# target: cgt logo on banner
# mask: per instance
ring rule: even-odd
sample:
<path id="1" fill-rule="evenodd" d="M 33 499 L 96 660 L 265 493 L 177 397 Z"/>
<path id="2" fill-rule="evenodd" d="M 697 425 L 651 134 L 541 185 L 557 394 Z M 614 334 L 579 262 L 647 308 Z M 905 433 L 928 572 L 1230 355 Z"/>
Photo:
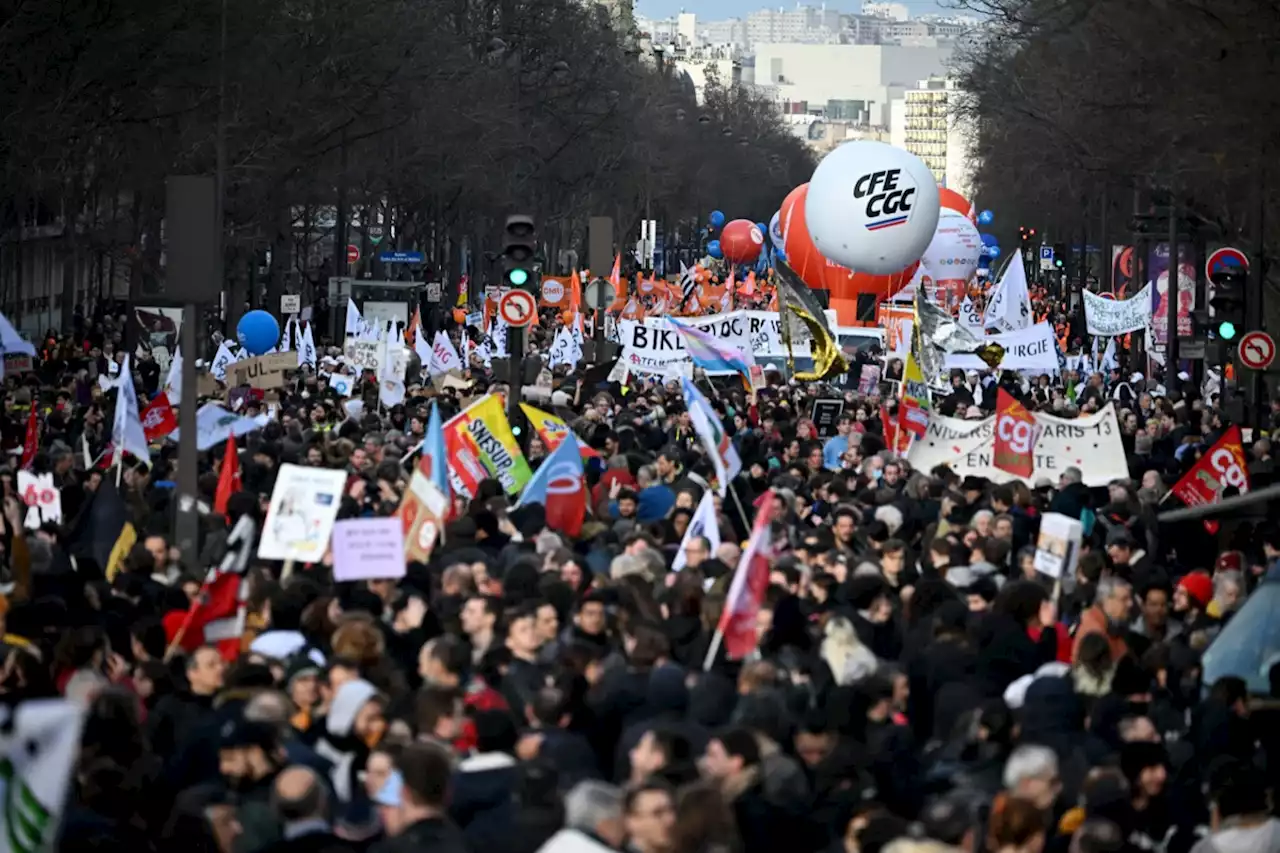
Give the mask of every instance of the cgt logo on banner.
<path id="1" fill-rule="evenodd" d="M 1119 300 L 1105 298 L 1087 291 L 1083 292 L 1087 329 L 1090 335 L 1113 337 L 1146 328 L 1151 316 L 1150 284 L 1129 299 Z"/>
<path id="2" fill-rule="evenodd" d="M 1025 479 L 1031 477 L 1035 467 L 1033 451 L 1038 437 L 1036 421 L 1029 411 L 1015 398 L 1001 387 L 998 393 L 995 421 L 994 454 L 994 466 L 1013 476 Z"/>
<path id="3" fill-rule="evenodd" d="M 1019 477 L 999 468 L 995 463 L 996 416 L 979 421 L 968 421 L 930 413 L 925 434 L 912 443 L 907 459 L 915 470 L 931 470 L 938 465 L 945 465 L 962 477 L 971 476 L 984 478 L 996 483 L 1004 483 L 1019 479 L 1031 481 L 1044 477 L 1056 483 L 1067 468 L 1073 467 L 1081 471 L 1085 486 L 1099 487 L 1130 475 L 1114 407 L 1110 403 L 1097 414 L 1069 421 L 1040 413 L 1031 413 L 1039 434 L 1032 439 L 1031 455 L 1034 463 L 1030 474 Z"/>
<path id="4" fill-rule="evenodd" d="M 1189 507 L 1215 503 L 1221 500 L 1226 489 L 1233 488 L 1243 495 L 1250 490 L 1241 432 L 1238 426 L 1231 426 L 1213 446 L 1175 485 L 1171 491 Z"/>

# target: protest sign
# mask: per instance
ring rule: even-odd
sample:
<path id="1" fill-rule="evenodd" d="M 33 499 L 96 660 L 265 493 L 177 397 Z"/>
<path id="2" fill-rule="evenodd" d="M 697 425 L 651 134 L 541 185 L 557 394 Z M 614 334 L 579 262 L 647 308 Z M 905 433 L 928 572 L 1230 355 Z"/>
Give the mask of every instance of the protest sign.
<path id="1" fill-rule="evenodd" d="M 619 334 L 622 351 L 621 359 L 632 372 L 655 374 L 671 378 L 690 375 L 691 360 L 686 352 L 681 334 L 662 317 L 648 317 L 641 320 L 623 320 L 619 325 Z M 781 323 L 777 312 L 753 311 L 735 311 L 717 315 L 680 318 L 685 325 L 710 333 L 729 347 L 760 357 L 786 356 L 788 351 L 781 334 Z M 809 336 L 793 338 L 791 351 L 796 358 L 808 358 L 811 354 Z M 733 375 L 734 370 L 708 371 L 709 375 Z"/>
<path id="2" fill-rule="evenodd" d="M 377 372 L 380 364 L 383 349 L 382 342 L 376 339 L 367 339 L 348 335 L 344 343 L 344 360 L 347 365 L 358 370 L 369 370 Z"/>
<path id="3" fill-rule="evenodd" d="M 995 416 L 979 420 L 964 420 L 931 413 L 924 435 L 914 441 L 907 458 L 915 470 L 928 471 L 943 464 L 962 477 L 971 476 L 985 478 L 999 484 L 1019 479 L 1030 482 L 1046 477 L 1056 485 L 1063 472 L 1071 466 L 1080 470 L 1085 484 L 1091 487 L 1105 486 L 1114 480 L 1129 477 L 1129 469 L 1114 408 L 1110 403 L 1097 414 L 1072 420 L 1067 420 L 1040 413 L 1034 413 L 1039 436 L 1034 448 L 1034 463 L 1030 476 L 1017 477 L 1000 470 L 994 463 Z"/>
<path id="4" fill-rule="evenodd" d="M 33 370 L 33 360 L 32 356 L 18 353 L 4 354 L 3 369 L 5 374 L 11 374 L 25 372 L 29 372 Z"/>
<path id="5" fill-rule="evenodd" d="M 1004 349 L 1004 356 L 999 366 L 1001 370 L 1054 373 L 1059 369 L 1053 328 L 1048 322 L 1042 322 L 1017 331 L 987 336 L 981 340 L 986 344 L 997 344 Z M 966 353 L 953 353 L 946 356 L 945 367 L 949 369 L 980 370 L 989 370 L 990 366 L 977 356 Z"/>
<path id="6" fill-rule="evenodd" d="M 334 524 L 332 536 L 334 580 L 338 582 L 402 578 L 405 574 L 405 551 L 402 523 L 398 517 L 345 519 Z"/>
<path id="7" fill-rule="evenodd" d="M 60 490 L 55 486 L 52 473 L 34 474 L 26 470 L 19 470 L 17 480 L 18 492 L 28 509 L 23 525 L 29 529 L 37 529 L 44 523 L 59 523 L 62 519 L 62 508 Z"/>
<path id="8" fill-rule="evenodd" d="M 415 470 L 396 514 L 402 523 L 403 549 L 403 559 L 425 563 L 429 560 L 441 533 L 448 513 L 448 497 L 420 470 Z"/>
<path id="9" fill-rule="evenodd" d="M 827 438 L 836 434 L 836 426 L 844 407 L 844 400 L 837 398 L 815 400 L 811 416 L 819 437 Z"/>
<path id="10" fill-rule="evenodd" d="M 279 470 L 271 498 L 257 554 L 260 559 L 292 560 L 310 562 L 319 560 L 327 550 L 347 478 L 346 470 L 307 467 L 284 463 Z"/>
<path id="11" fill-rule="evenodd" d="M 1042 517 L 1033 565 L 1037 571 L 1056 580 L 1074 578 L 1083 536 L 1083 526 L 1080 521 L 1058 513 L 1047 513 Z"/>
<path id="12" fill-rule="evenodd" d="M 1146 329 L 1151 317 L 1151 308 L 1150 285 L 1146 285 L 1138 294 L 1126 300 L 1106 299 L 1087 290 L 1083 291 L 1087 329 L 1090 335 L 1111 337 Z"/>
<path id="13" fill-rule="evenodd" d="M 230 369 L 234 377 L 234 385 L 245 385 L 262 390 L 281 387 L 284 383 L 285 371 L 297 369 L 297 355 L 293 352 L 267 354 L 235 363 Z"/>

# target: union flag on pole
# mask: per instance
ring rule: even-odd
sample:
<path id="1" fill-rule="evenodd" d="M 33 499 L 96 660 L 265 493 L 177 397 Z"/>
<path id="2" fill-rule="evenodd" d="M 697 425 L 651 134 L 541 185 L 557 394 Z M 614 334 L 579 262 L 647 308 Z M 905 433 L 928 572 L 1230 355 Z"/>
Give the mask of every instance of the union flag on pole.
<path id="1" fill-rule="evenodd" d="M 732 580 L 717 629 L 720 644 L 713 641 L 704 662 L 704 669 L 710 669 L 715 659 L 719 645 L 723 643 L 728 660 L 740 660 L 756 648 L 759 640 L 757 633 L 757 617 L 769 584 L 770 568 L 775 555 L 771 531 L 774 509 L 773 491 L 769 490 L 757 504 L 758 508 L 747 547 L 743 553 Z"/>
<path id="2" fill-rule="evenodd" d="M 1211 504 L 1220 501 L 1226 488 L 1235 487 L 1241 495 L 1247 493 L 1250 487 L 1240 428 L 1232 425 L 1221 437 L 1172 488 L 1171 492 L 1189 506 Z"/>

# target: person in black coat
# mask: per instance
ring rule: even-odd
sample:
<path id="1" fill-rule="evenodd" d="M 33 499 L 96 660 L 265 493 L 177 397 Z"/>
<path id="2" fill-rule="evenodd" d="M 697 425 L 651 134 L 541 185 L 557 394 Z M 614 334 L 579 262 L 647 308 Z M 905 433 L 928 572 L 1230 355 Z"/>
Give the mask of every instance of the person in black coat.
<path id="1" fill-rule="evenodd" d="M 265 853 L 353 853 L 354 849 L 349 843 L 338 838 L 331 827 L 327 815 L 329 811 L 329 789 L 321 775 L 311 768 L 295 766 L 287 768 L 276 777 L 272 793 L 272 806 L 282 822 L 282 838 L 265 848 Z"/>
<path id="2" fill-rule="evenodd" d="M 394 815 L 394 819 L 386 828 L 390 837 L 372 847 L 369 853 L 469 853 L 463 835 L 446 814 L 446 804 L 451 794 L 452 758 L 446 750 L 434 744 L 415 743 L 406 747 L 397 761 L 397 772 L 377 799 L 384 810 L 384 815 Z"/>

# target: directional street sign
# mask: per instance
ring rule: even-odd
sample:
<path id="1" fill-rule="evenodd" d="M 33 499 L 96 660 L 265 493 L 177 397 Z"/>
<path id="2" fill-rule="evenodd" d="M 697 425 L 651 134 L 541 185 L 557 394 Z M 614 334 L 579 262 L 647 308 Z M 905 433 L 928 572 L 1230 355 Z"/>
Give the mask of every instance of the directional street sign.
<path id="1" fill-rule="evenodd" d="M 387 251 L 379 254 L 379 260 L 383 263 L 423 263 L 425 255 L 421 252 L 411 251 Z"/>
<path id="2" fill-rule="evenodd" d="M 1053 247 L 1049 245 L 1041 245 L 1039 253 L 1040 265 L 1040 269 L 1044 271 L 1050 271 L 1054 269 L 1054 264 L 1055 256 Z"/>
<path id="3" fill-rule="evenodd" d="M 360 250 L 358 246 L 354 244 L 348 244 L 346 251 L 347 262 L 349 265 L 353 265 L 359 261 L 361 256 Z"/>
<path id="4" fill-rule="evenodd" d="M 1237 249 L 1229 247 L 1225 247 L 1216 250 L 1210 254 L 1206 260 L 1206 277 L 1211 280 L 1215 274 L 1231 268 L 1238 268 L 1247 272 L 1249 264 L 1247 258 L 1244 253 Z"/>
<path id="5" fill-rule="evenodd" d="M 498 306 L 499 315 L 511 327 L 521 327 L 529 325 L 534 319 L 536 312 L 536 301 L 534 295 L 525 290 L 510 290 L 501 297 Z"/>
<path id="6" fill-rule="evenodd" d="M 1259 330 L 1244 335 L 1241 339 L 1238 350 L 1238 355 L 1243 366 L 1252 370 L 1265 370 L 1273 363 L 1276 353 L 1276 346 L 1272 336 Z"/>

